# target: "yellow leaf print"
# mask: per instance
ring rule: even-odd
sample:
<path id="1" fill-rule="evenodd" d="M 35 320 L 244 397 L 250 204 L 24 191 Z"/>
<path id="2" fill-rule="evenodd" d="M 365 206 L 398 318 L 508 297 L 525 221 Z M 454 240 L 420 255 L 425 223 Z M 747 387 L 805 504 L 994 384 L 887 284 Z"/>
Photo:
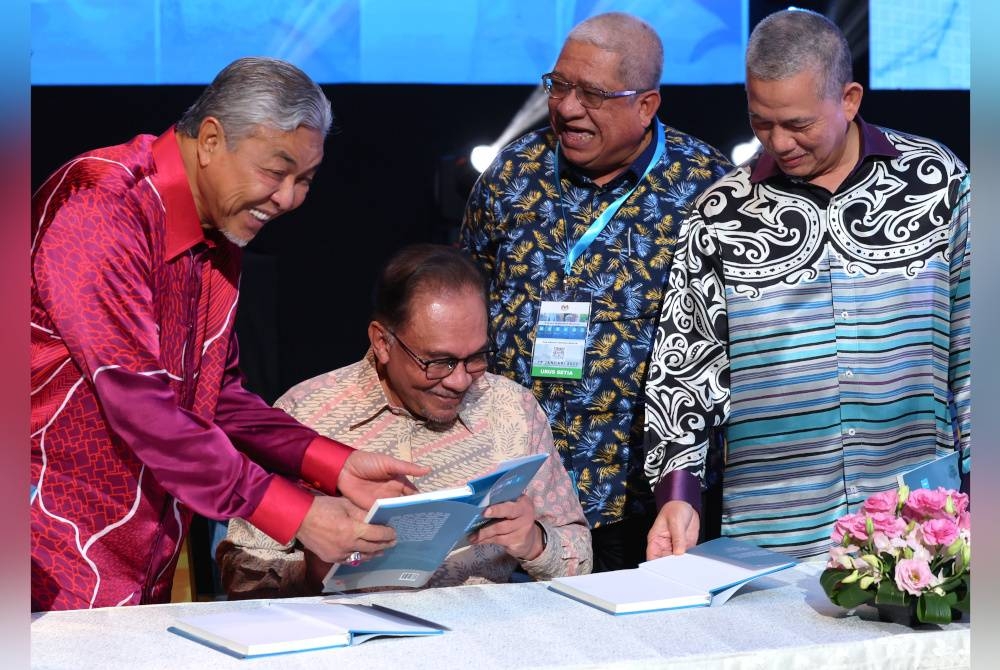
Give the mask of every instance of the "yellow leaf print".
<path id="1" fill-rule="evenodd" d="M 600 375 L 613 368 L 614 363 L 614 359 L 610 357 L 602 357 L 600 358 L 595 358 L 590 360 L 589 365 L 589 373 L 594 376 Z"/>
<path id="2" fill-rule="evenodd" d="M 547 147 L 543 141 L 529 146 L 520 152 L 518 155 L 529 161 L 537 162 L 543 153 L 546 151 Z"/>
<path id="3" fill-rule="evenodd" d="M 537 214 L 533 211 L 527 211 L 525 212 L 514 212 L 513 217 L 518 226 L 526 226 L 532 224 L 537 218 Z"/>
<path id="4" fill-rule="evenodd" d="M 567 436 L 575 440 L 578 440 L 582 432 L 583 424 L 583 417 L 580 415 L 575 415 L 569 425 L 564 429 Z"/>
<path id="5" fill-rule="evenodd" d="M 519 198 L 514 203 L 514 207 L 525 210 L 529 210 L 541 199 L 542 195 L 541 191 L 534 190 L 526 193 Z"/>
<path id="6" fill-rule="evenodd" d="M 621 313 L 619 310 L 607 309 L 601 309 L 594 312 L 594 316 L 595 320 L 608 321 L 616 321 L 621 318 Z"/>
<path id="7" fill-rule="evenodd" d="M 557 272 L 553 271 L 540 283 L 541 290 L 546 291 L 551 291 L 555 289 L 558 285 L 559 277 Z"/>
<path id="8" fill-rule="evenodd" d="M 599 449 L 595 454 L 594 458 L 594 462 L 599 464 L 610 465 L 615 462 L 618 451 L 618 446 L 614 444 L 606 444 Z"/>
<path id="9" fill-rule="evenodd" d="M 521 277 L 525 276 L 528 272 L 529 267 L 527 264 L 519 263 L 509 265 L 509 275 L 513 277 Z"/>
<path id="10" fill-rule="evenodd" d="M 587 495 L 591 491 L 592 485 L 591 477 L 589 469 L 585 469 L 580 472 L 577 481 L 577 487 L 580 492 Z"/>
<path id="11" fill-rule="evenodd" d="M 617 341 L 617 339 L 614 335 L 609 333 L 602 336 L 593 343 L 592 348 L 596 355 L 601 357 L 605 357 L 609 356 L 610 351 Z"/>
<path id="12" fill-rule="evenodd" d="M 632 276 L 627 267 L 626 266 L 622 266 L 616 275 L 614 285 L 615 290 L 619 291 L 632 280 Z"/>
<path id="13" fill-rule="evenodd" d="M 613 465 L 602 466 L 597 469 L 597 475 L 599 480 L 603 481 L 614 478 L 621 470 L 620 464 L 611 464 Z"/>
<path id="14" fill-rule="evenodd" d="M 513 173 L 513 162 L 514 161 L 510 160 L 505 161 L 501 172 L 499 176 L 499 180 L 504 183 L 509 182 L 510 179 Z"/>
<path id="15" fill-rule="evenodd" d="M 641 208 L 638 206 L 631 206 L 623 205 L 619 210 L 619 214 L 626 217 L 630 218 L 634 218 L 638 216 L 641 212 Z"/>
<path id="16" fill-rule="evenodd" d="M 551 251 L 553 246 L 550 244 L 549 237 L 542 231 L 538 230 L 534 230 L 532 234 L 538 248 L 544 251 Z"/>
<path id="17" fill-rule="evenodd" d="M 628 379 L 633 381 L 632 385 L 619 377 L 612 378 L 612 382 L 619 391 L 622 397 L 631 397 L 635 395 L 635 390 L 634 381 L 631 376 Z"/>
<path id="18" fill-rule="evenodd" d="M 584 269 L 587 274 L 594 274 L 600 271 L 603 255 L 599 253 L 595 253 L 584 263 Z"/>
<path id="19" fill-rule="evenodd" d="M 519 242 L 511 251 L 511 258 L 517 263 L 524 263 L 525 256 L 535 247 L 530 241 L 524 240 L 526 241 Z"/>
<path id="20" fill-rule="evenodd" d="M 675 161 L 670 166 L 664 174 L 664 178 L 671 184 L 673 184 L 681 177 L 681 166 L 679 162 Z"/>
<path id="21" fill-rule="evenodd" d="M 599 413 L 610 413 L 610 408 L 616 398 L 614 392 L 610 390 L 605 390 L 592 399 L 589 407 Z M 607 424 L 611 418 L 610 414 L 602 416 L 598 414 L 592 416 L 592 426 Z"/>
<path id="22" fill-rule="evenodd" d="M 641 360 L 635 368 L 629 378 L 635 383 L 636 387 L 643 386 L 644 382 L 646 362 Z"/>
<path id="23" fill-rule="evenodd" d="M 602 516 L 608 517 L 614 519 L 621 519 L 624 515 L 626 498 L 623 494 L 609 498 L 602 512 Z"/>
<path id="24" fill-rule="evenodd" d="M 649 183 L 649 187 L 652 191 L 657 192 L 662 192 L 666 190 L 666 186 L 663 185 L 660 179 L 655 172 L 650 172 L 647 177 Z"/>
<path id="25" fill-rule="evenodd" d="M 636 274 L 648 282 L 651 278 L 651 274 L 649 273 L 647 264 L 642 258 L 634 257 L 630 257 L 629 261 Z"/>
<path id="26" fill-rule="evenodd" d="M 529 161 L 521 164 L 519 175 L 532 175 L 540 169 L 541 165 L 540 163 L 533 161 Z"/>
<path id="27" fill-rule="evenodd" d="M 687 178 L 690 180 L 709 180 L 712 176 L 711 170 L 707 168 L 692 167 L 687 170 Z"/>

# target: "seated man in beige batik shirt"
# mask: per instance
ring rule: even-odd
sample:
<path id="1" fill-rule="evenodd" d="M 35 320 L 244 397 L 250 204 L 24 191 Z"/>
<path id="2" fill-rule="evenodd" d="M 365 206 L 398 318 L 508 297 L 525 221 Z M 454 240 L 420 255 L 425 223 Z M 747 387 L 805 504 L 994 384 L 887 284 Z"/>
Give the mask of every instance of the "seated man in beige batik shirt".
<path id="1" fill-rule="evenodd" d="M 431 474 L 414 481 L 421 491 L 455 487 L 492 470 L 502 461 L 539 452 L 550 455 L 519 500 L 492 506 L 486 514 L 496 520 L 473 535 L 470 544 L 452 552 L 428 583 L 430 587 L 508 581 L 518 567 L 536 580 L 591 572 L 592 561 L 591 537 L 576 491 L 554 448 L 548 420 L 530 391 L 505 378 L 485 372 L 489 353 L 484 282 L 478 269 L 459 250 L 437 245 L 416 245 L 399 252 L 384 269 L 376 290 L 374 317 L 368 328 L 371 347 L 361 361 L 310 379 L 292 388 L 275 404 L 319 433 L 364 450 L 381 452 L 432 467 Z M 217 552 L 223 583 L 230 598 L 253 598 L 318 594 L 329 566 L 295 544 L 279 544 L 245 521 L 234 519 Z"/>

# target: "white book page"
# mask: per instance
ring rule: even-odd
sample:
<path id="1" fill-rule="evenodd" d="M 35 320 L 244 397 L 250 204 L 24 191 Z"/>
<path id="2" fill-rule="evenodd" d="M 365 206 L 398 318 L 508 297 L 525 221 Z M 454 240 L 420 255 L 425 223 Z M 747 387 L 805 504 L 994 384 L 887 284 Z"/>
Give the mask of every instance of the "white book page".
<path id="1" fill-rule="evenodd" d="M 701 605 L 708 604 L 710 596 L 708 592 L 676 581 L 663 580 L 640 569 L 630 569 L 553 579 L 552 584 L 555 589 L 618 613 Z"/>
<path id="2" fill-rule="evenodd" d="M 350 636 L 348 630 L 322 619 L 317 619 L 285 606 L 275 605 L 253 609 L 224 612 L 181 619 L 177 621 L 177 628 L 240 653 L 251 655 L 283 652 L 320 646 L 349 645 Z"/>

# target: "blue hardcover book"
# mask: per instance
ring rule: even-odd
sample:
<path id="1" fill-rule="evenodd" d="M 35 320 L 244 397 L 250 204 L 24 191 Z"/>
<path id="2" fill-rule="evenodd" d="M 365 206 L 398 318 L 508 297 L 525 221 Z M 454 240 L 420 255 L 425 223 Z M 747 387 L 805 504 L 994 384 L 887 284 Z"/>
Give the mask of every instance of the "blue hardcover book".
<path id="1" fill-rule="evenodd" d="M 365 518 L 368 523 L 392 526 L 396 532 L 398 542 L 382 555 L 356 566 L 336 563 L 324 579 L 324 592 L 344 591 L 375 587 L 419 587 L 424 585 L 444 561 L 448 554 L 462 543 L 468 535 L 489 521 L 481 515 L 489 505 L 515 500 L 521 495 L 548 455 L 536 454 L 502 462 L 493 472 L 470 481 L 466 486 L 411 495 L 377 500 Z"/>
<path id="2" fill-rule="evenodd" d="M 932 489 L 942 488 L 956 490 L 960 489 L 959 458 L 959 452 L 955 451 L 917 467 L 903 474 L 897 476 L 897 481 L 900 486 L 905 485 L 911 489 L 923 488 Z"/>

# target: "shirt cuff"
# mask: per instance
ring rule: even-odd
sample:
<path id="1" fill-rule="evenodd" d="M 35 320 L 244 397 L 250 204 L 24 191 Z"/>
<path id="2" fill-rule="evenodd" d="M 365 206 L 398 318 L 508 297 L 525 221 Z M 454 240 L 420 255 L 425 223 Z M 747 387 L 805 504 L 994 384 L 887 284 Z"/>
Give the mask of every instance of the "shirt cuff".
<path id="1" fill-rule="evenodd" d="M 304 453 L 300 470 L 300 475 L 303 481 L 314 488 L 328 494 L 333 495 L 336 491 L 339 476 L 347 459 L 355 450 L 347 445 L 322 436 L 317 436 L 308 446 Z"/>
<path id="2" fill-rule="evenodd" d="M 655 486 L 654 493 L 657 510 L 671 500 L 683 500 L 687 502 L 700 514 L 701 506 L 701 484 L 700 479 L 689 471 L 678 469 L 666 473 Z"/>
<path id="3" fill-rule="evenodd" d="M 260 502 L 255 510 L 246 520 L 280 544 L 287 544 L 293 539 L 304 519 L 313 501 L 313 495 L 285 479 L 275 475 L 271 479 Z"/>

